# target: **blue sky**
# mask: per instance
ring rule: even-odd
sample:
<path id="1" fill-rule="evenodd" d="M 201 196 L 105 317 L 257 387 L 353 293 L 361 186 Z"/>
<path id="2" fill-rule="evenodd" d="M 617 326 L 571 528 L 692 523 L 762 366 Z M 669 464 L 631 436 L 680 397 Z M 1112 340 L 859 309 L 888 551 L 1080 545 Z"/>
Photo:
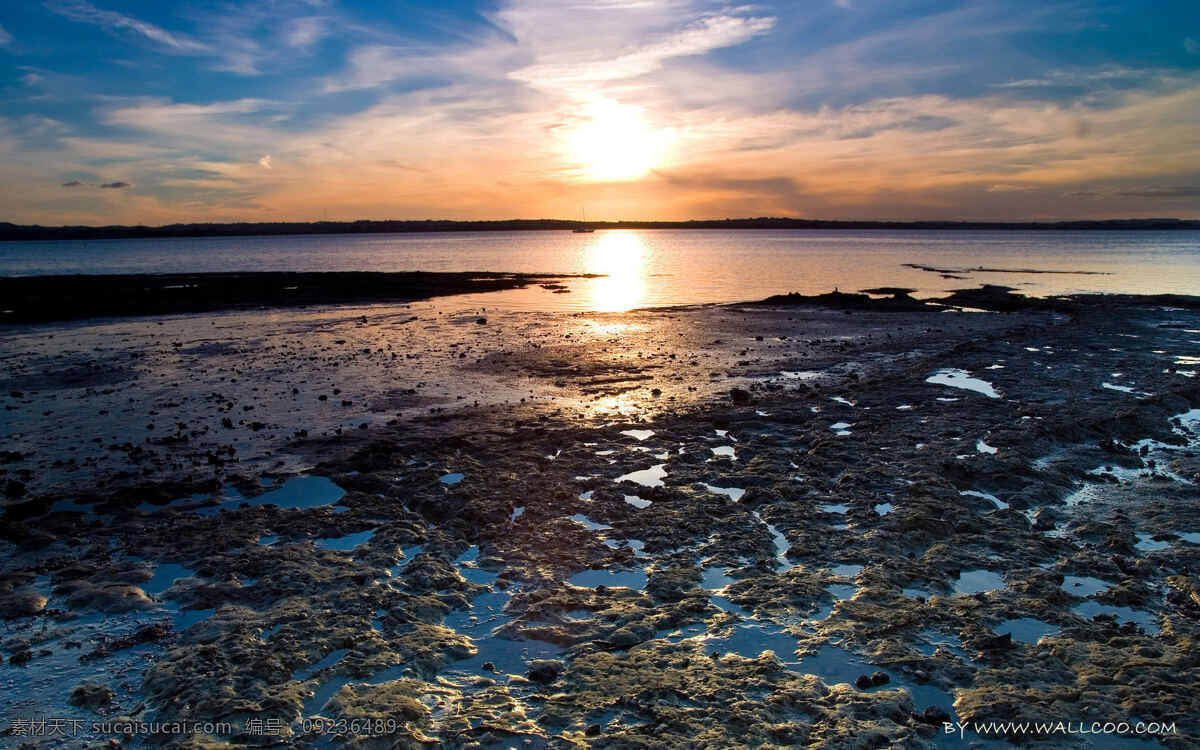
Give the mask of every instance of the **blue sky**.
<path id="1" fill-rule="evenodd" d="M 1200 3 L 821 0 L 736 5 L 693 0 L 509 0 L 431 3 L 300 0 L 146 2 L 130 0 L 27 0 L 0 5 L 0 220 L 54 224 L 194 221 L 574 216 L 582 204 L 594 218 L 704 218 L 751 215 L 894 219 L 977 218 L 1004 219 L 1200 215 Z"/>

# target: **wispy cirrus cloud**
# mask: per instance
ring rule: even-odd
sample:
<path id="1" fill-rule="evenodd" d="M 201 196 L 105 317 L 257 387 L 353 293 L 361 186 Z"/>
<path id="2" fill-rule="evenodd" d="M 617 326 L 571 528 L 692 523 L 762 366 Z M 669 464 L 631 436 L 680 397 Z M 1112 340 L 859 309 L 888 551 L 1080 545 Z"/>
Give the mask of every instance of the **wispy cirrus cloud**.
<path id="1" fill-rule="evenodd" d="M 86 0 L 48 0 L 45 5 L 49 10 L 71 20 L 96 25 L 108 31 L 116 33 L 130 33 L 180 52 L 201 52 L 210 49 L 207 45 L 180 33 L 168 31 L 161 27 L 122 13 L 99 8 Z"/>
<path id="2" fill-rule="evenodd" d="M 1108 188 L 1093 190 L 1074 191 L 1066 193 L 1067 196 L 1101 199 L 1122 198 L 1145 198 L 1168 199 L 1193 198 L 1200 197 L 1200 185 L 1151 185 L 1127 188 Z"/>
<path id="3" fill-rule="evenodd" d="M 777 20 L 747 7 L 697 12 L 696 3 L 630 3 L 614 11 L 607 3 L 566 1 L 562 2 L 517 3 L 495 14 L 498 25 L 509 30 L 532 61 L 509 73 L 509 77 L 537 87 L 576 93 L 591 93 L 594 88 L 607 83 L 630 80 L 657 71 L 673 59 L 699 55 L 723 48 L 738 45 L 771 30 Z M 582 43 L 576 31 L 580 28 L 600 31 Z"/>
<path id="4" fill-rule="evenodd" d="M 12 41 L 13 37 L 10 33 L 6 31 L 2 25 L 0 25 L 0 46 L 5 45 Z"/>
<path id="5" fill-rule="evenodd" d="M 45 0 L 46 8 L 69 20 L 97 26 L 114 35 L 152 42 L 162 51 L 205 58 L 212 69 L 256 77 L 271 69 L 293 65 L 325 37 L 345 31 L 353 25 L 336 15 L 326 13 L 327 0 L 258 0 L 237 4 L 186 6 L 179 9 L 177 17 L 190 22 L 195 30 L 191 33 L 169 29 L 128 14 L 99 7 L 88 0 Z"/>

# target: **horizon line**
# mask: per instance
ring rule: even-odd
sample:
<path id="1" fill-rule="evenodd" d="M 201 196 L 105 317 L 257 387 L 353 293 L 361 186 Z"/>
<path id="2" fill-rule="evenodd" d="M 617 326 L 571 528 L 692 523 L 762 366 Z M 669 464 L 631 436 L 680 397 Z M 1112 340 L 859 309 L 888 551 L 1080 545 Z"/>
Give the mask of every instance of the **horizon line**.
<path id="1" fill-rule="evenodd" d="M 719 219 L 659 220 L 598 220 L 588 221 L 568 219 L 364 219 L 341 221 L 180 222 L 153 226 L 141 224 L 80 225 L 21 225 L 0 220 L 0 241 L 166 238 L 179 237 L 386 233 L 476 231 L 564 230 L 579 228 L 596 229 L 765 229 L 852 230 L 856 229 L 907 230 L 1143 230 L 1200 229 L 1200 219 L 1183 219 L 1172 217 L 1103 219 L 1031 220 L 988 221 L 980 220 L 902 220 L 813 219 L 763 216 Z"/>

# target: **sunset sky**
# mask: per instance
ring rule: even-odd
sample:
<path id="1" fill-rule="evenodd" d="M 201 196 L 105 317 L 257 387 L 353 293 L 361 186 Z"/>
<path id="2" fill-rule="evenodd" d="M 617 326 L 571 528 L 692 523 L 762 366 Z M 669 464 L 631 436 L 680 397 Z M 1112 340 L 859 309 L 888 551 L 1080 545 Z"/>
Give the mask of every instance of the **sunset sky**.
<path id="1" fill-rule="evenodd" d="M 143 0 L 10 0 L 0 5 L 0 222 L 65 224 L 402 219 L 576 218 L 584 205 L 589 219 L 676 219 L 757 216 L 882 219 L 1050 219 L 1096 217 L 1200 217 L 1200 4 L 1195 0 L 1132 2 L 838 0 L 737 4 L 684 0 L 530 0 L 409 2 L 374 0 L 147 1 Z"/>

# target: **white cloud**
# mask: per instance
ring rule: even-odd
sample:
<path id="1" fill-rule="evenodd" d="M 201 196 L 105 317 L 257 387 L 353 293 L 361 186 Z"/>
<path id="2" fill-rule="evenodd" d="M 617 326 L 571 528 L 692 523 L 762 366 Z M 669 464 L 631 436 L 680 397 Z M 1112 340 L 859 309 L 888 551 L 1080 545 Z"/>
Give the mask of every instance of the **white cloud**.
<path id="1" fill-rule="evenodd" d="M 0 45 L 4 45 L 12 41 L 13 38 L 11 34 L 6 31 L 1 25 L 0 27 Z"/>
<path id="2" fill-rule="evenodd" d="M 988 186 L 987 192 L 1021 192 L 1035 189 L 1035 186 L 1023 185 L 1016 185 L 1000 183 Z"/>
<path id="3" fill-rule="evenodd" d="M 185 35 L 170 32 L 158 26 L 118 12 L 101 9 L 84 0 L 51 0 L 46 4 L 50 10 L 72 20 L 97 25 L 110 31 L 127 30 L 181 52 L 195 52 L 208 50 L 207 46 Z"/>
<path id="4" fill-rule="evenodd" d="M 660 70 L 672 58 L 695 56 L 743 43 L 772 29 L 776 18 L 757 14 L 747 7 L 704 12 L 697 3 L 687 2 L 609 4 L 583 1 L 535 2 L 524 0 L 510 4 L 495 15 L 496 24 L 510 31 L 530 63 L 510 73 L 510 77 L 536 87 L 587 96 L 604 84 L 632 79 Z M 588 34 L 579 35 L 579 29 L 588 29 Z"/>
<path id="5" fill-rule="evenodd" d="M 263 167 L 267 169 L 272 169 L 271 155 L 267 154 L 258 159 L 257 163 Z"/>
<path id="6" fill-rule="evenodd" d="M 156 99 L 147 99 L 123 106 L 112 108 L 105 113 L 105 121 L 110 124 L 163 133 L 177 133 L 203 141 L 222 137 L 216 130 L 234 127 L 262 127 L 266 118 L 256 117 L 252 122 L 240 123 L 237 116 L 263 113 L 274 106 L 273 102 L 257 99 L 245 99 L 205 104 L 173 103 Z"/>
<path id="7" fill-rule="evenodd" d="M 330 26 L 329 19 L 318 17 L 305 17 L 288 20 L 285 24 L 285 37 L 288 45 L 297 48 L 305 48 L 310 47 L 330 32 Z"/>

